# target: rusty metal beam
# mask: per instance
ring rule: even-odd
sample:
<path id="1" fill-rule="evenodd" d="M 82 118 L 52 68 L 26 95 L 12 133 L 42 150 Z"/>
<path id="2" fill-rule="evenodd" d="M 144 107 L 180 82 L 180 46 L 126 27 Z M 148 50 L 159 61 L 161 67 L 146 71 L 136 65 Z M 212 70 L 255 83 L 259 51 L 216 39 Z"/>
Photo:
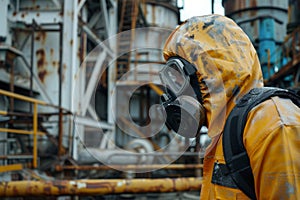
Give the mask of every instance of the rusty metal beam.
<path id="1" fill-rule="evenodd" d="M 266 84 L 270 83 L 274 83 L 286 76 L 292 73 L 294 73 L 292 72 L 297 70 L 295 69 L 298 69 L 300 61 L 300 55 L 299 58 L 295 59 L 291 61 L 283 67 L 276 73 L 266 81 Z"/>
<path id="2" fill-rule="evenodd" d="M 58 171 L 67 170 L 109 170 L 113 169 L 122 170 L 151 170 L 164 169 L 181 170 L 194 169 L 198 169 L 203 168 L 203 164 L 174 164 L 168 165 L 158 164 L 154 164 L 152 165 L 113 165 L 105 166 L 107 165 L 93 166 L 89 165 L 73 166 L 66 166 L 58 165 L 54 168 Z"/>
<path id="3" fill-rule="evenodd" d="M 44 181 L 23 181 L 1 182 L 0 185 L 0 197 L 19 197 L 54 196 L 73 195 L 88 196 L 129 193 L 158 193 L 186 191 L 199 190 L 201 189 L 202 180 L 200 178 L 196 178 L 177 178 L 173 179 L 169 178 L 159 179 L 133 179 L 129 180 L 123 179 L 114 179 L 92 180 L 66 180 Z"/>

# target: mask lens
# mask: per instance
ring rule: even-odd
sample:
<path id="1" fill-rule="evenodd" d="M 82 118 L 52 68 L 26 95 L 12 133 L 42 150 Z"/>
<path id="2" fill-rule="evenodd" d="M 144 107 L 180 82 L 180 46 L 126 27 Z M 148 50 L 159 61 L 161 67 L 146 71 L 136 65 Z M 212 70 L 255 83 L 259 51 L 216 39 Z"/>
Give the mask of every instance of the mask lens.
<path id="1" fill-rule="evenodd" d="M 189 81 L 189 78 L 185 75 L 181 65 L 183 64 L 175 60 L 170 61 L 172 62 L 167 63 L 167 65 L 160 73 L 160 77 L 162 81 L 166 86 L 168 88 L 176 95 L 179 95 L 184 89 Z"/>

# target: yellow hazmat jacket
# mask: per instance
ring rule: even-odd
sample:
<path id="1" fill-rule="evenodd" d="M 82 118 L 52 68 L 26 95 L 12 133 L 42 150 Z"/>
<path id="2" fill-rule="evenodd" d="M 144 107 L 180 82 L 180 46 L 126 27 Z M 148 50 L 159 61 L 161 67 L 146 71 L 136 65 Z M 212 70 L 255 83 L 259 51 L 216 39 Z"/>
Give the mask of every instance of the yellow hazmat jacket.
<path id="1" fill-rule="evenodd" d="M 173 31 L 166 42 L 163 53 L 166 60 L 173 56 L 179 56 L 187 60 L 198 68 L 198 80 L 203 98 L 203 105 L 206 110 L 206 125 L 208 129 L 208 134 L 213 141 L 206 151 L 204 160 L 203 181 L 201 192 L 201 199 L 249 199 L 241 191 L 226 181 L 219 183 L 212 183 L 215 163 L 224 164 L 222 141 L 222 133 L 226 119 L 238 100 L 250 90 L 255 87 L 263 87 L 263 82 L 260 64 L 255 50 L 246 34 L 232 20 L 220 15 L 209 15 L 190 18 Z M 300 199 L 300 109 L 289 100 L 275 97 L 256 106 L 250 111 L 244 131 L 243 141 L 249 157 L 255 183 L 255 188 L 257 199 Z"/>

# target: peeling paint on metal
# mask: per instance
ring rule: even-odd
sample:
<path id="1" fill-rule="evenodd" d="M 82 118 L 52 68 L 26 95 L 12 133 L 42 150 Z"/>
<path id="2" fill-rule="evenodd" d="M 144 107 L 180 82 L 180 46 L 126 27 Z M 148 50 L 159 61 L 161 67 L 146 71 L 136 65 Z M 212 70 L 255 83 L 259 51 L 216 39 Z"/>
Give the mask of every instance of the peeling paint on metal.
<path id="1" fill-rule="evenodd" d="M 123 185 L 124 185 L 125 181 L 121 181 L 117 183 L 117 187 L 119 187 Z"/>
<path id="2" fill-rule="evenodd" d="M 47 62 L 46 61 L 46 54 L 44 49 L 38 49 L 36 52 L 37 62 L 37 66 L 39 80 L 40 79 L 44 84 L 45 78 L 48 73 L 46 69 Z"/>
<path id="3" fill-rule="evenodd" d="M 22 18 L 25 18 L 26 14 L 26 13 L 23 12 L 21 15 Z"/>
<path id="4" fill-rule="evenodd" d="M 41 41 L 41 42 L 44 46 L 47 38 L 47 33 L 43 31 L 39 31 L 41 32 L 37 32 L 36 35 L 35 40 L 40 41 Z"/>
<path id="5" fill-rule="evenodd" d="M 84 188 L 86 188 L 87 184 L 86 183 L 82 183 L 78 182 L 77 185 L 78 190 L 79 189 Z"/>
<path id="6" fill-rule="evenodd" d="M 72 185 L 76 185 L 76 182 L 74 181 L 70 181 L 71 186 Z"/>

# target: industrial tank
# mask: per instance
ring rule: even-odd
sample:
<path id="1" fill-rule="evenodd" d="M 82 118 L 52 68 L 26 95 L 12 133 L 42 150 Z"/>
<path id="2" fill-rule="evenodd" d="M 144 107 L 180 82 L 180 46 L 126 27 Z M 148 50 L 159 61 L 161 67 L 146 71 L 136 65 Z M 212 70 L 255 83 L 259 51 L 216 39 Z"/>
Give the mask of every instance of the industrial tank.
<path id="1" fill-rule="evenodd" d="M 282 44 L 286 35 L 286 30 L 288 10 L 288 1 L 276 0 L 223 0 L 222 3 L 225 10 L 225 15 L 233 19 L 245 32 L 247 34 L 257 50 L 261 62 L 264 79 L 266 79 L 273 75 L 278 69 L 267 67 L 273 65 L 276 60 L 276 56 L 272 56 L 275 52 L 278 47 Z"/>
<path id="2" fill-rule="evenodd" d="M 177 6 L 177 0 L 164 0 L 160 1 L 146 0 L 141 1 L 139 12 L 144 16 L 144 26 L 139 26 L 139 23 L 136 24 L 136 30 L 126 30 L 120 33 L 120 38 L 126 37 L 126 35 L 130 34 L 131 45 L 127 52 L 123 48 L 119 54 L 127 53 L 131 54 L 127 57 L 129 65 L 127 73 L 117 82 L 116 97 L 116 120 L 117 124 L 123 127 L 117 127 L 115 141 L 118 146 L 123 147 L 127 146 L 135 137 L 140 137 L 142 133 L 141 132 L 153 134 L 161 126 L 160 122 L 156 124 L 154 120 L 150 122 L 149 114 L 149 108 L 154 104 L 158 104 L 160 99 L 159 95 L 146 84 L 147 81 L 155 84 L 159 84 L 158 73 L 164 62 L 162 55 L 162 50 L 165 42 L 171 31 L 175 29 L 179 22 L 179 9 Z M 160 121 L 160 113 L 151 113 L 153 114 L 152 118 Z M 161 143 L 161 138 L 158 133 L 154 139 L 157 144 Z M 130 92 L 134 90 L 137 90 L 129 96 Z M 134 129 L 133 127 L 142 127 L 138 129 Z M 128 98 L 128 102 L 124 101 Z M 127 124 L 131 122 L 130 126 Z"/>

